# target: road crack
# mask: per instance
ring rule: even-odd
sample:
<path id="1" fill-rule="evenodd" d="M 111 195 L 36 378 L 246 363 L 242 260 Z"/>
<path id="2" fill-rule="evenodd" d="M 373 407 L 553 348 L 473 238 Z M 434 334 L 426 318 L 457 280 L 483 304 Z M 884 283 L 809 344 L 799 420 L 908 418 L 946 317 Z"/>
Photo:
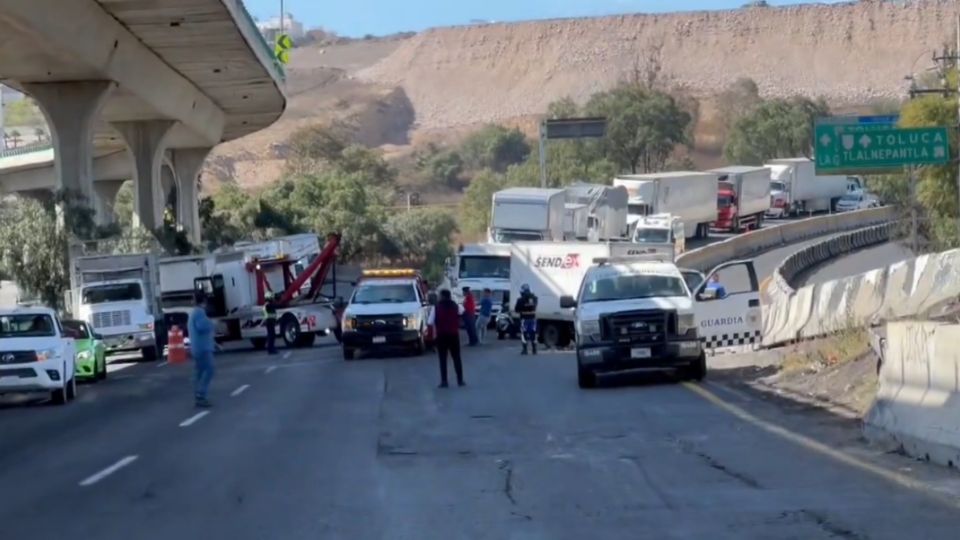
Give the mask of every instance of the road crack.
<path id="1" fill-rule="evenodd" d="M 514 471 L 512 462 L 509 460 L 504 460 L 499 467 L 500 470 L 505 471 L 504 483 L 502 491 L 513 506 L 518 505 L 513 493 L 513 477 Z"/>

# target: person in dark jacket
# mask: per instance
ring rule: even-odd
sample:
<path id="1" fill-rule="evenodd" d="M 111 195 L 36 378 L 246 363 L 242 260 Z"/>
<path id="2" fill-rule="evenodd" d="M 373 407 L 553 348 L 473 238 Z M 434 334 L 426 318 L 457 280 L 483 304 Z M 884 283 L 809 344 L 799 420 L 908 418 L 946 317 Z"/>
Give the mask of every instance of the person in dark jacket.
<path id="1" fill-rule="evenodd" d="M 436 330 L 436 344 L 439 360 L 441 381 L 440 388 L 448 388 L 447 365 L 448 352 L 452 357 L 459 386 L 465 386 L 463 374 L 460 345 L 460 307 L 453 299 L 450 291 L 445 289 L 440 292 L 440 299 L 434 308 L 430 323 Z"/>
<path id="2" fill-rule="evenodd" d="M 273 293 L 268 292 L 265 296 L 265 302 L 263 308 L 263 314 L 264 324 L 266 328 L 266 346 L 268 354 L 273 355 L 277 354 L 275 345 L 276 335 L 277 311 L 277 307 L 275 302 Z"/>
<path id="3" fill-rule="evenodd" d="M 521 286 L 521 292 L 520 296 L 517 300 L 514 311 L 518 314 L 521 320 L 521 335 L 522 349 L 521 354 L 526 356 L 528 348 L 528 342 L 531 346 L 532 354 L 537 355 L 537 328 L 536 311 L 538 303 L 538 299 L 531 291 L 529 285 L 525 284 Z"/>

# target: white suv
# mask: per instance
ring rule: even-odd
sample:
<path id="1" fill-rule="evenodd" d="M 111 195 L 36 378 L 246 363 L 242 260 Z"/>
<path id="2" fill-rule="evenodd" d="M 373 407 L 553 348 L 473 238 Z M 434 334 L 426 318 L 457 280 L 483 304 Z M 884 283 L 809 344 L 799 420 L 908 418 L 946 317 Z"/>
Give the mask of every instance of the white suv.
<path id="1" fill-rule="evenodd" d="M 62 324 L 56 313 L 51 308 L 31 307 L 11 310 L 0 310 L 0 394 L 27 392 L 49 392 L 54 403 L 64 404 L 76 397 L 75 362 L 75 345 L 73 335 Z"/>

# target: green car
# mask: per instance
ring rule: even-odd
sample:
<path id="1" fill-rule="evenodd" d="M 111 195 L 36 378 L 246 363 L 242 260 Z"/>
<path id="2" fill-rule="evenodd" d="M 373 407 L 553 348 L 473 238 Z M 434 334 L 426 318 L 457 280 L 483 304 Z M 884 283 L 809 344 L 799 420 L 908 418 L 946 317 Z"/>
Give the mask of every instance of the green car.
<path id="1" fill-rule="evenodd" d="M 75 338 L 76 357 L 75 362 L 75 373 L 78 380 L 102 380 L 107 378 L 106 350 L 105 345 L 98 335 L 91 331 L 88 324 L 82 321 L 70 320 L 64 320 L 63 325 L 81 337 Z"/>

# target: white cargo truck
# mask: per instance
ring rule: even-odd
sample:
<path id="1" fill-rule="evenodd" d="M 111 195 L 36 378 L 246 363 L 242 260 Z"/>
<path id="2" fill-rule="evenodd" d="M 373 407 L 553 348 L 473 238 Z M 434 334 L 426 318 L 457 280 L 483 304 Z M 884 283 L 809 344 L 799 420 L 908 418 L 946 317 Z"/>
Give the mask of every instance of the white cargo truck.
<path id="1" fill-rule="evenodd" d="M 671 214 L 681 220 L 685 226 L 685 238 L 703 238 L 709 236 L 710 225 L 717 219 L 717 175 L 713 173 L 678 171 L 669 172 L 620 176 L 614 179 L 614 185 L 626 187 L 629 197 L 628 213 L 631 223 L 636 223 L 639 217 L 656 214 Z"/>
<path id="2" fill-rule="evenodd" d="M 492 208 L 489 235 L 489 242 L 506 244 L 517 241 L 563 241 L 566 197 L 564 190 L 556 189 L 526 188 L 510 188 L 494 193 L 492 200 Z"/>
<path id="3" fill-rule="evenodd" d="M 815 164 L 810 158 L 787 158 L 772 160 L 763 165 L 771 171 L 770 193 L 770 207 L 766 215 L 774 217 L 833 210 L 839 199 L 845 195 L 850 188 L 850 178 L 844 175 L 817 176 L 815 172 Z"/>
<path id="4" fill-rule="evenodd" d="M 759 229 L 762 225 L 763 218 L 770 206 L 770 169 L 765 167 L 745 166 L 731 166 L 708 171 L 718 174 L 718 191 L 717 196 L 718 216 L 713 228 L 739 233 L 746 229 Z"/>
<path id="5" fill-rule="evenodd" d="M 660 253 L 648 253 L 629 242 L 519 242 L 511 245 L 510 270 L 510 297 L 514 303 L 519 296 L 521 288 L 525 283 L 538 298 L 537 316 L 539 327 L 540 340 L 548 347 L 566 347 L 574 336 L 573 311 L 560 307 L 561 296 L 576 296 L 584 275 L 595 259 L 626 258 L 641 260 L 672 260 L 670 256 Z"/>
<path id="6" fill-rule="evenodd" d="M 671 261 L 686 251 L 684 223 L 678 218 L 669 214 L 655 214 L 657 215 L 643 216 L 639 217 L 635 224 L 632 239 L 634 249 L 643 249 L 645 253 L 654 254 L 658 253 L 668 256 Z"/>
<path id="7" fill-rule="evenodd" d="M 153 361 L 158 357 L 162 341 L 159 337 L 163 330 L 157 327 L 162 321 L 162 303 L 160 293 L 160 280 L 158 258 L 153 254 L 143 254 L 73 257 L 70 264 L 71 292 L 71 311 L 74 317 L 89 324 L 95 332 L 103 337 L 108 355 L 140 352 L 144 361 Z"/>
<path id="8" fill-rule="evenodd" d="M 629 238 L 629 229 L 627 221 L 628 203 L 628 192 L 623 186 L 612 186 L 600 184 L 575 183 L 566 187 L 568 204 L 583 204 L 587 206 L 587 214 L 588 218 L 586 238 L 591 241 L 623 240 Z"/>
<path id="9" fill-rule="evenodd" d="M 455 258 L 447 268 L 447 275 L 440 288 L 449 288 L 458 304 L 463 302 L 462 288 L 469 286 L 478 302 L 484 289 L 490 289 L 493 297 L 493 314 L 491 318 L 492 325 L 502 310 L 503 303 L 509 303 L 510 295 L 510 263 L 511 250 L 508 244 L 470 244 L 462 247 Z"/>
<path id="10" fill-rule="evenodd" d="M 589 233 L 588 224 L 588 216 L 589 208 L 586 204 L 569 203 L 565 203 L 564 230 L 564 239 L 569 240 L 586 239 Z"/>

